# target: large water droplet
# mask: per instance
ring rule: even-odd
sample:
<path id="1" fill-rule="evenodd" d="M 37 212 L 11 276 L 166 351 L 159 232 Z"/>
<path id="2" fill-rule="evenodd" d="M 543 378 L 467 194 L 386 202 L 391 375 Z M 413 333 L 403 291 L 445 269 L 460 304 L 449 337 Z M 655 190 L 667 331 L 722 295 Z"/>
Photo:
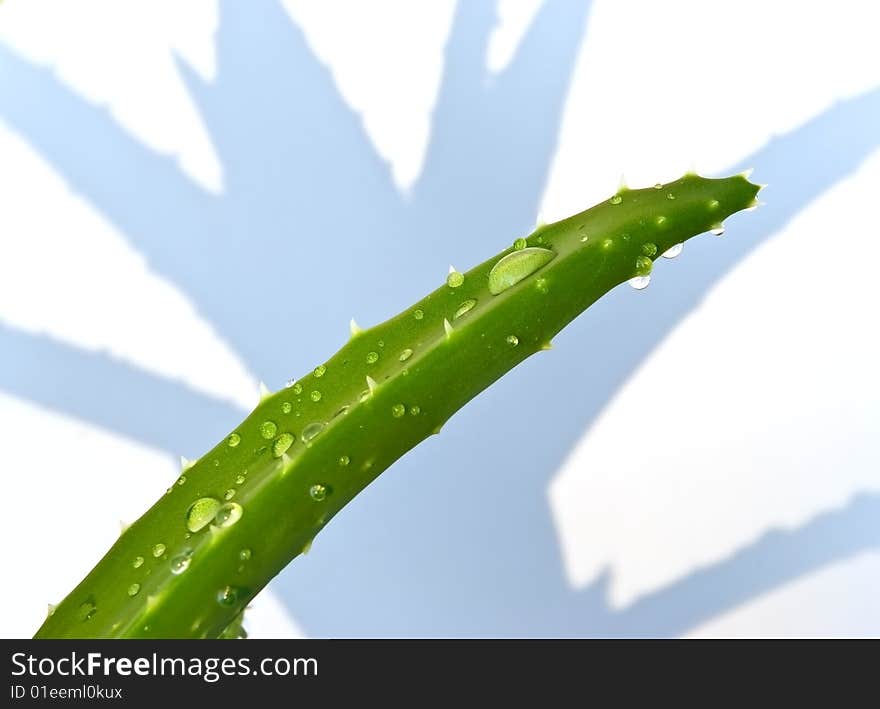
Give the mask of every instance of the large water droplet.
<path id="1" fill-rule="evenodd" d="M 217 600 L 220 605 L 227 606 L 233 606 L 238 600 L 239 594 L 237 589 L 231 586 L 226 586 L 217 592 Z"/>
<path id="2" fill-rule="evenodd" d="M 453 316 L 454 320 L 459 318 L 468 313 L 478 302 L 474 299 L 468 299 L 463 302 L 455 312 Z"/>
<path id="3" fill-rule="evenodd" d="M 312 485 L 309 489 L 309 495 L 313 500 L 318 501 L 322 501 L 326 498 L 328 491 L 326 486 L 319 483 L 317 483 Z"/>
<path id="4" fill-rule="evenodd" d="M 209 524 L 213 519 L 221 505 L 218 499 L 210 497 L 205 497 L 197 500 L 191 504 L 187 511 L 185 516 L 186 526 L 189 531 L 194 533 L 199 531 Z"/>
<path id="5" fill-rule="evenodd" d="M 462 285 L 464 281 L 464 275 L 459 272 L 454 270 L 450 270 L 446 280 L 447 285 L 451 288 L 456 288 Z"/>
<path id="6" fill-rule="evenodd" d="M 133 562 L 133 568 L 138 569 L 136 568 L 140 568 L 143 565 L 144 561 L 144 557 L 140 556 L 136 556 Z"/>
<path id="7" fill-rule="evenodd" d="M 132 597 L 136 596 L 139 592 L 141 587 L 139 583 L 132 583 L 127 590 L 128 596 Z"/>
<path id="8" fill-rule="evenodd" d="M 307 444 L 313 440 L 322 430 L 324 427 L 324 423 L 320 422 L 313 422 L 305 426 L 301 434 L 302 441 Z"/>
<path id="9" fill-rule="evenodd" d="M 234 448 L 240 444 L 241 438 L 238 433 L 231 433 L 227 439 L 227 443 L 229 447 Z"/>
<path id="10" fill-rule="evenodd" d="M 273 447 L 272 448 L 274 457 L 278 458 L 285 454 L 295 441 L 294 435 L 288 432 L 285 432 L 278 436 L 273 443 Z"/>
<path id="11" fill-rule="evenodd" d="M 401 353 L 399 357 L 399 362 L 403 362 L 407 360 L 412 356 L 413 352 L 412 348 L 405 348 Z"/>
<path id="12" fill-rule="evenodd" d="M 672 246 L 661 255 L 665 258 L 671 259 L 676 257 L 682 252 L 683 248 L 683 243 L 679 243 Z"/>
<path id="13" fill-rule="evenodd" d="M 274 438 L 277 432 L 277 425 L 272 421 L 264 421 L 260 426 L 260 433 L 263 438 L 268 440 Z"/>
<path id="14" fill-rule="evenodd" d="M 373 364 L 377 362 L 379 358 L 379 354 L 375 351 L 372 351 L 367 354 L 366 359 L 367 364 Z"/>
<path id="15" fill-rule="evenodd" d="M 639 276 L 632 278 L 628 281 L 629 285 L 635 289 L 639 290 L 643 289 L 647 287 L 650 281 L 650 274 L 645 276 Z"/>
<path id="16" fill-rule="evenodd" d="M 404 415 L 406 410 L 403 404 L 398 403 L 393 406 L 391 410 L 393 418 L 399 418 Z"/>
<path id="17" fill-rule="evenodd" d="M 243 513 L 243 507 L 235 502 L 230 502 L 223 505 L 217 512 L 212 523 L 216 526 L 223 528 L 232 526 L 240 519 Z"/>
<path id="18" fill-rule="evenodd" d="M 500 259 L 491 269 L 488 280 L 490 294 L 497 295 L 536 272 L 554 258 L 556 254 L 548 249 L 537 247 L 532 247 L 510 253 Z"/>
<path id="19" fill-rule="evenodd" d="M 326 371 L 326 367 L 324 365 L 320 365 L 314 369 L 313 373 L 316 378 L 320 378 L 324 375 Z"/>
<path id="20" fill-rule="evenodd" d="M 156 558 L 162 557 L 165 552 L 166 548 L 165 544 L 161 543 L 156 543 L 152 548 L 152 555 Z"/>

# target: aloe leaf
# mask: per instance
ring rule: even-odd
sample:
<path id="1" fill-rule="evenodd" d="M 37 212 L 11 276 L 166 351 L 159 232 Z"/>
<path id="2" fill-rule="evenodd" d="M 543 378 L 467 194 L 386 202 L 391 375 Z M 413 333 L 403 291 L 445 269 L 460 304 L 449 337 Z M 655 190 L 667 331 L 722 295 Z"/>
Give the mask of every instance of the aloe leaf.
<path id="1" fill-rule="evenodd" d="M 540 227 L 498 255 L 464 273 L 451 269 L 443 285 L 400 314 L 366 331 L 352 323 L 349 343 L 307 375 L 276 393 L 265 392 L 255 410 L 228 436 L 196 462 L 187 464 L 164 496 L 127 529 L 83 581 L 54 609 L 37 633 L 37 637 L 233 637 L 241 634 L 241 613 L 251 598 L 297 555 L 305 552 L 321 529 L 383 470 L 429 435 L 439 433 L 445 421 L 473 397 L 526 358 L 549 347 L 552 337 L 602 295 L 623 282 L 644 288 L 657 257 L 675 255 L 687 239 L 707 231 L 721 232 L 723 220 L 735 212 L 755 206 L 758 187 L 743 174 L 719 180 L 688 174 L 675 182 L 637 190 L 622 188 L 608 200 L 578 215 Z"/>

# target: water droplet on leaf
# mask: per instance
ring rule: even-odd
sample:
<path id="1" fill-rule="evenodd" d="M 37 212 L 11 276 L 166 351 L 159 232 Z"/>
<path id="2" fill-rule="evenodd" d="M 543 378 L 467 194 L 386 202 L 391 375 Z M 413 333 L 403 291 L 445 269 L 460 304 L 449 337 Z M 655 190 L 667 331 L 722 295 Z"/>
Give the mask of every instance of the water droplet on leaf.
<path id="1" fill-rule="evenodd" d="M 285 454 L 289 448 L 293 445 L 295 439 L 294 435 L 288 432 L 285 432 L 278 436 L 273 443 L 273 456 L 278 458 Z"/>
<path id="2" fill-rule="evenodd" d="M 221 505 L 217 499 L 210 497 L 205 497 L 197 500 L 191 504 L 186 513 L 185 517 L 186 527 L 189 531 L 194 533 L 199 531 L 208 525 L 213 519 Z"/>
<path id="3" fill-rule="evenodd" d="M 491 269 L 488 279 L 489 292 L 496 296 L 536 272 L 554 258 L 556 254 L 547 248 L 531 247 L 510 253 L 500 259 Z"/>
<path id="4" fill-rule="evenodd" d="M 268 440 L 274 438 L 277 432 L 277 425 L 272 421 L 264 421 L 260 426 L 260 433 L 263 438 Z"/>

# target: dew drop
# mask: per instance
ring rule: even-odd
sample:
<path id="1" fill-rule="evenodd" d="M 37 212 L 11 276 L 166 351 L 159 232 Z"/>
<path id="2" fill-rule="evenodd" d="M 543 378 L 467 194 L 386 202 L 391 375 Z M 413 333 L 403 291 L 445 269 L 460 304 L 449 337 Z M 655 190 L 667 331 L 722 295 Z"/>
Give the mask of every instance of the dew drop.
<path id="1" fill-rule="evenodd" d="M 241 474 L 238 474 L 234 480 L 235 484 L 240 485 L 244 483 L 245 481 L 245 476 Z"/>
<path id="2" fill-rule="evenodd" d="M 208 525 L 212 520 L 221 506 L 221 504 L 217 499 L 210 497 L 205 497 L 197 500 L 191 504 L 186 513 L 185 520 L 188 531 L 194 533 L 199 531 Z M 160 556 L 155 554 L 154 548 L 154 555 Z"/>
<path id="3" fill-rule="evenodd" d="M 675 195 L 671 192 L 668 192 L 666 196 L 668 200 L 674 200 L 676 199 Z"/>
<path id="4" fill-rule="evenodd" d="M 292 410 L 292 404 L 289 402 L 283 402 L 281 406 L 281 411 L 285 414 L 289 414 Z"/>
<path id="5" fill-rule="evenodd" d="M 549 289 L 548 288 L 547 281 L 544 277 L 540 277 L 536 279 L 536 289 L 542 294 L 547 294 Z"/>
<path id="6" fill-rule="evenodd" d="M 714 210 L 718 208 L 720 204 L 721 203 L 717 200 L 713 199 L 708 202 L 708 207 L 710 210 Z"/>
<path id="7" fill-rule="evenodd" d="M 241 440 L 240 434 L 233 432 L 235 433 L 230 434 L 227 440 L 227 445 L 232 448 L 234 448 L 238 446 Z"/>
<path id="8" fill-rule="evenodd" d="M 313 373 L 316 378 L 320 378 L 324 375 L 326 371 L 326 367 L 324 365 L 320 365 L 314 369 Z"/>
<path id="9" fill-rule="evenodd" d="M 414 319 L 418 320 L 422 320 L 424 316 L 424 312 L 420 309 L 416 309 L 415 311 L 414 309 L 413 315 Z"/>
<path id="10" fill-rule="evenodd" d="M 639 276 L 646 276 L 650 274 L 652 270 L 653 263 L 650 258 L 644 256 L 640 256 L 636 259 L 635 264 L 636 274 Z"/>
<path id="11" fill-rule="evenodd" d="M 132 564 L 135 569 L 139 568 L 143 565 L 144 561 L 144 557 L 140 556 L 136 556 Z"/>
<path id="12" fill-rule="evenodd" d="M 221 506 L 214 517 L 213 524 L 218 527 L 223 528 L 229 527 L 233 525 L 240 519 L 243 514 L 243 507 L 237 503 L 230 502 Z"/>
<path id="13" fill-rule="evenodd" d="M 414 405 L 410 407 L 409 412 L 412 416 L 416 416 L 420 414 L 421 410 L 419 406 L 418 405 Z"/>
<path id="14" fill-rule="evenodd" d="M 476 299 L 468 299 L 461 303 L 459 307 L 455 312 L 453 316 L 453 320 L 457 319 L 463 316 L 472 310 L 477 303 Z"/>
<path id="15" fill-rule="evenodd" d="M 304 427 L 301 434 L 302 441 L 307 444 L 311 442 L 324 428 L 324 423 L 320 422 L 312 422 Z"/>
<path id="16" fill-rule="evenodd" d="M 497 295 L 536 272 L 554 258 L 556 254 L 547 248 L 531 247 L 510 253 L 503 257 L 494 265 L 489 274 L 488 282 L 490 294 Z"/>
<path id="17" fill-rule="evenodd" d="M 179 575 L 186 571 L 189 568 L 191 560 L 191 552 L 187 552 L 173 558 L 170 563 L 170 570 L 172 574 Z"/>
<path id="18" fill-rule="evenodd" d="M 630 286 L 637 290 L 641 290 L 647 287 L 650 281 L 650 274 L 645 276 L 638 276 L 630 279 L 628 282 Z"/>
<path id="19" fill-rule="evenodd" d="M 349 411 L 349 407 L 348 405 L 344 405 L 334 413 L 332 417 L 334 419 L 345 414 Z"/>
<path id="20" fill-rule="evenodd" d="M 158 543 L 152 547 L 152 554 L 155 558 L 159 558 L 165 553 L 166 547 L 163 543 Z"/>
<path id="21" fill-rule="evenodd" d="M 141 587 L 139 583 L 132 583 L 127 590 L 128 596 L 132 597 L 136 596 L 139 592 Z"/>
<path id="22" fill-rule="evenodd" d="M 309 495 L 312 500 L 317 501 L 322 501 L 326 498 L 328 490 L 326 486 L 322 484 L 318 483 L 312 485 L 309 489 Z"/>
<path id="23" fill-rule="evenodd" d="M 277 432 L 277 425 L 272 421 L 264 421 L 260 426 L 260 433 L 263 438 L 268 440 L 274 438 Z"/>
<path id="24" fill-rule="evenodd" d="M 654 185 L 654 189 L 659 190 L 663 188 L 663 186 L 661 183 L 657 183 Z"/>
<path id="25" fill-rule="evenodd" d="M 456 288 L 462 285 L 464 281 L 464 275 L 457 271 L 451 270 L 446 279 L 446 284 L 451 288 Z"/>
<path id="26" fill-rule="evenodd" d="M 238 590 L 231 586 L 226 586 L 217 592 L 217 602 L 223 606 L 232 606 L 238 601 Z"/>
<path id="27" fill-rule="evenodd" d="M 521 250 L 527 247 L 527 242 L 525 238 L 520 237 L 516 239 L 513 243 L 513 248 L 516 250 Z"/>
<path id="28" fill-rule="evenodd" d="M 318 390 L 315 390 L 311 391 L 309 396 L 311 401 L 314 402 L 318 402 L 320 401 L 322 397 L 322 393 Z"/>
<path id="29" fill-rule="evenodd" d="M 303 389 L 301 384 L 297 382 L 293 386 L 293 390 L 294 394 L 298 395 L 301 394 Z"/>
<path id="30" fill-rule="evenodd" d="M 519 343 L 519 338 L 515 335 L 511 334 L 506 337 L 506 343 L 514 347 L 518 345 Z"/>
<path id="31" fill-rule="evenodd" d="M 242 561 L 248 561 L 252 558 L 252 553 L 251 549 L 247 548 L 243 548 L 239 553 L 239 559 Z"/>
<path id="32" fill-rule="evenodd" d="M 293 387 L 296 383 L 294 379 L 289 379 L 285 382 L 284 386 L 285 388 L 289 388 Z"/>
<path id="33" fill-rule="evenodd" d="M 405 348 L 401 353 L 399 357 L 399 362 L 403 362 L 409 359 L 413 355 L 413 350 L 409 348 Z"/>
<path id="34" fill-rule="evenodd" d="M 366 357 L 366 362 L 369 364 L 373 364 L 377 362 L 379 358 L 379 354 L 375 351 L 370 351 Z"/>
<path id="35" fill-rule="evenodd" d="M 235 496 L 236 492 L 235 490 L 230 488 L 225 491 L 224 496 L 224 500 L 228 501 L 230 500 Z"/>
<path id="36" fill-rule="evenodd" d="M 654 257 L 657 252 L 657 246 L 651 242 L 647 242 L 642 245 L 641 249 L 643 254 L 648 257 Z"/>
<path id="37" fill-rule="evenodd" d="M 667 221 L 667 217 L 662 215 L 655 217 L 655 224 L 658 226 L 663 226 Z"/>
<path id="38" fill-rule="evenodd" d="M 343 467 L 347 466 L 350 462 L 350 457 L 346 455 L 343 455 L 339 457 L 338 461 L 339 465 Z"/>
<path id="39" fill-rule="evenodd" d="M 613 205 L 617 205 L 621 204 L 622 200 L 622 198 L 619 194 L 615 194 L 614 196 L 610 198 L 609 202 Z"/>
<path id="40" fill-rule="evenodd" d="M 89 620 L 94 616 L 97 610 L 96 604 L 93 598 L 91 596 L 80 605 L 77 611 L 77 617 L 82 622 Z"/>
<path id="41" fill-rule="evenodd" d="M 683 249 L 683 243 L 679 243 L 672 246 L 664 252 L 663 252 L 662 256 L 665 258 L 670 259 L 677 257 L 681 253 Z"/>
<path id="42" fill-rule="evenodd" d="M 286 453 L 288 449 L 292 446 L 295 440 L 294 435 L 288 432 L 285 432 L 278 436 L 273 443 L 272 449 L 274 457 L 279 458 Z"/>
<path id="43" fill-rule="evenodd" d="M 180 486 L 181 486 L 185 484 L 187 480 L 186 476 L 182 475 L 177 479 L 176 484 Z"/>
<path id="44" fill-rule="evenodd" d="M 391 408 L 393 418 L 399 418 L 404 415 L 406 410 L 404 404 L 396 404 Z"/>
<path id="45" fill-rule="evenodd" d="M 711 227 L 710 232 L 712 234 L 715 236 L 723 236 L 725 232 L 725 227 L 721 224 L 716 224 Z"/>
<path id="46" fill-rule="evenodd" d="M 601 246 L 602 244 L 603 249 L 609 249 L 614 246 L 612 245 L 614 244 L 613 239 L 609 238 L 605 238 L 602 242 Z"/>

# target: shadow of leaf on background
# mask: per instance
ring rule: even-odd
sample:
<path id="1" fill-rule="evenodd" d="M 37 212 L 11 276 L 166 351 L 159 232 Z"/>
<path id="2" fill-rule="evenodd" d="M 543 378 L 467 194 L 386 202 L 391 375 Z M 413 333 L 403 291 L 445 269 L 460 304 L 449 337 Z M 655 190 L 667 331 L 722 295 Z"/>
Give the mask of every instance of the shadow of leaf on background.
<path id="1" fill-rule="evenodd" d="M 485 71 L 486 42 L 495 20 L 494 2 L 459 3 L 446 51 L 444 72 L 423 173 L 408 196 L 399 193 L 356 117 L 338 94 L 328 70 L 314 58 L 301 32 L 276 3 L 221 3 L 217 80 L 207 85 L 180 63 L 224 167 L 224 192 L 213 196 L 186 179 L 172 158 L 155 153 L 127 135 L 106 111 L 83 100 L 42 69 L 0 46 L 0 118 L 19 133 L 146 256 L 152 269 L 184 291 L 257 376 L 276 388 L 293 373 L 307 371 L 343 342 L 351 314 L 367 325 L 400 310 L 443 277 L 446 263 L 473 264 L 531 228 L 556 144 L 562 108 L 586 25 L 587 3 L 546 0 L 509 66 L 497 76 Z M 839 511 L 824 513 L 789 533 L 769 532 L 729 558 L 689 575 L 619 611 L 608 606 L 604 576 L 581 592 L 567 586 L 545 495 L 549 477 L 620 386 L 722 275 L 826 190 L 848 175 L 880 144 L 880 89 L 838 104 L 731 168 L 755 167 L 757 180 L 770 183 L 761 212 L 738 222 L 730 239 L 692 241 L 669 275 L 653 281 L 649 296 L 617 288 L 561 334 L 554 352 L 526 362 L 454 416 L 441 436 L 425 442 L 379 478 L 319 536 L 314 553 L 296 561 L 273 584 L 306 632 L 314 636 L 477 635 L 665 635 L 682 633 L 722 611 L 820 566 L 878 545 L 880 497 L 862 494 Z M 235 406 L 117 360 L 0 324 L 0 387 L 12 393 L 177 454 L 196 454 L 217 442 L 245 414 Z M 638 319 L 639 329 L 618 326 Z"/>

